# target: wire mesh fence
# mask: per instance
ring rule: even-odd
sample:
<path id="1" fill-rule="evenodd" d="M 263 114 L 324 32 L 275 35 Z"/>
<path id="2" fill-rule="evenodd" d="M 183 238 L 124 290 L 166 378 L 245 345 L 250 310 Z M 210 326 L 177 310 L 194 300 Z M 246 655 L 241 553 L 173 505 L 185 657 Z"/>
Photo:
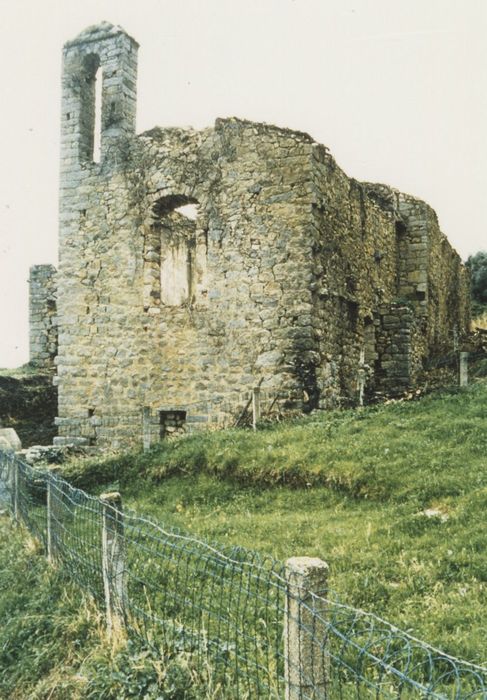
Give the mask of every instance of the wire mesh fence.
<path id="1" fill-rule="evenodd" d="M 295 557 L 284 563 L 242 548 L 218 546 L 123 509 L 118 493 L 96 498 L 72 486 L 54 473 L 35 469 L 18 459 L 13 453 L 0 452 L 0 502 L 43 543 L 48 557 L 105 606 L 109 631 L 119 626 L 155 645 L 164 654 L 187 654 L 203 679 L 209 679 L 219 698 L 284 698 L 288 700 L 374 698 L 435 698 L 450 699 L 487 698 L 487 669 L 451 657 L 418 640 L 376 616 L 344 604 L 329 590 L 327 566 L 319 560 Z"/>

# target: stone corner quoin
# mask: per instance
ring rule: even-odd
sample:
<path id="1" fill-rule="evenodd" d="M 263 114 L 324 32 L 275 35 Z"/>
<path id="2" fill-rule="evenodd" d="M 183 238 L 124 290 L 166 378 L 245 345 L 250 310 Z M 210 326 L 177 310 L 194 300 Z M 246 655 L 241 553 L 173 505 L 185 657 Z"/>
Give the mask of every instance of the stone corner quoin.
<path id="1" fill-rule="evenodd" d="M 208 129 L 157 128 L 135 135 L 137 43 L 119 27 L 104 23 L 87 29 L 63 48 L 59 266 L 33 266 L 30 278 L 31 364 L 53 371 L 59 394 L 56 442 L 114 448 L 136 444 L 149 445 L 169 434 L 232 424 L 246 406 L 252 388 L 260 385 L 262 405 L 279 403 L 296 412 L 357 403 L 359 372 L 366 376 L 366 392 L 397 393 L 413 387 L 424 361 L 448 352 L 469 326 L 469 285 L 465 267 L 440 230 L 435 212 L 425 203 L 381 184 L 361 183 L 346 176 L 324 146 L 315 143 L 307 134 L 234 118 L 218 120 Z M 101 81 L 100 150 L 95 152 L 96 81 Z"/>

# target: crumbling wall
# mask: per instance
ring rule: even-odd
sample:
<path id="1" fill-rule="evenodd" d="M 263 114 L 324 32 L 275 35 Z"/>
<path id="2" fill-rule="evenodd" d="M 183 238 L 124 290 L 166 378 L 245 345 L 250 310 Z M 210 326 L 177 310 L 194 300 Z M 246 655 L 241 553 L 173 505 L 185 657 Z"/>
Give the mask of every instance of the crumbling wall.
<path id="1" fill-rule="evenodd" d="M 62 329 L 58 362 L 59 408 L 59 442 L 77 441 L 112 445 L 141 439 L 143 409 L 149 409 L 156 422 L 158 413 L 185 412 L 188 428 L 232 421 L 242 408 L 241 394 L 263 380 L 263 386 L 292 394 L 298 403 L 303 401 L 302 384 L 295 367 L 300 360 L 295 341 L 296 319 L 311 308 L 310 272 L 311 246 L 306 234 L 310 208 L 309 175 L 312 140 L 305 135 L 233 119 L 217 121 L 215 128 L 199 132 L 178 129 L 156 130 L 123 142 L 118 150 L 108 151 L 101 163 L 70 162 L 70 179 L 79 183 L 62 193 L 60 274 L 63 280 L 59 314 Z M 198 213 L 194 221 L 186 220 L 181 208 L 192 204 Z"/>
<path id="2" fill-rule="evenodd" d="M 380 309 L 380 320 L 376 336 L 376 348 L 377 356 L 375 385 L 388 395 L 401 394 L 413 385 L 420 367 L 419 358 L 415 352 L 416 326 L 417 320 L 411 306 L 400 303 L 393 303 Z"/>
<path id="3" fill-rule="evenodd" d="M 469 283 L 468 276 L 459 256 L 439 229 L 436 214 L 429 229 L 428 264 L 428 277 L 427 281 L 428 295 L 428 323 L 427 327 L 428 349 L 427 356 L 440 356 L 452 351 L 456 343 L 457 338 L 459 343 L 465 337 L 469 330 L 470 323 L 469 302 Z"/>
<path id="4" fill-rule="evenodd" d="M 62 127 L 63 140 L 60 207 L 59 323 L 60 327 L 56 382 L 59 386 L 58 441 L 117 446 L 156 438 L 170 432 L 231 423 L 242 410 L 242 396 L 257 384 L 286 396 L 289 405 L 304 410 L 356 402 L 358 369 L 367 365 L 369 386 L 394 390 L 412 383 L 422 358 L 448 342 L 455 326 L 465 325 L 466 295 L 462 267 L 440 232 L 430 207 L 386 187 L 349 180 L 325 149 L 305 134 L 235 119 L 216 120 L 215 126 L 198 132 L 191 129 L 155 129 L 135 137 L 136 43 L 119 28 L 106 24 L 90 29 L 66 45 L 64 53 Z M 95 84 L 102 70 L 101 155 L 97 163 L 94 150 Z"/>
<path id="5" fill-rule="evenodd" d="M 459 340 L 468 333 L 470 321 L 469 308 L 469 285 L 468 276 L 459 256 L 440 230 L 436 214 L 432 208 L 424 202 L 383 185 L 364 183 L 369 197 L 393 216 L 395 222 L 397 255 L 396 279 L 397 283 L 396 295 L 390 300 L 394 307 L 382 309 L 381 315 L 390 317 L 396 315 L 397 305 L 404 305 L 413 311 L 415 322 L 411 325 L 410 342 L 411 372 L 407 383 L 403 372 L 395 391 L 413 386 L 425 360 L 450 353 L 457 345 Z M 391 391 L 394 381 L 383 369 L 378 372 L 382 379 L 378 385 L 379 390 Z M 390 367 L 405 366 L 400 351 Z M 382 323 L 383 339 L 389 335 Z M 390 349 L 394 350 L 396 343 L 391 344 Z M 405 312 L 404 319 L 409 315 Z"/>
<path id="6" fill-rule="evenodd" d="M 323 146 L 315 146 L 313 153 L 313 185 L 314 189 L 313 220 L 315 288 L 314 293 L 314 318 L 315 332 L 319 340 L 319 369 L 317 373 L 321 408 L 331 406 L 338 402 L 355 403 L 358 394 L 357 374 L 362 356 L 369 367 L 368 382 L 373 382 L 377 355 L 374 349 L 378 307 L 396 297 L 397 248 L 394 216 L 390 211 L 369 197 L 367 190 L 362 184 L 348 178 Z"/>
<path id="7" fill-rule="evenodd" d="M 37 265 L 30 268 L 29 287 L 29 360 L 30 365 L 42 370 L 54 371 L 54 362 L 57 351 L 58 332 L 57 321 L 57 279 L 56 268 L 52 265 Z"/>

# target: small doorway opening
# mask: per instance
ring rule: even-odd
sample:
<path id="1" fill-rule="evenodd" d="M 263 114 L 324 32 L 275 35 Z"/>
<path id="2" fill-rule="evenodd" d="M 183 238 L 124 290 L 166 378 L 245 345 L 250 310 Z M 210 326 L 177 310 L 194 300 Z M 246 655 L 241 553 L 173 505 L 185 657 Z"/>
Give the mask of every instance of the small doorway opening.
<path id="1" fill-rule="evenodd" d="M 186 411 L 182 410 L 167 410 L 163 411 L 159 411 L 159 432 L 161 440 L 168 437 L 184 432 L 184 427 L 186 420 Z"/>

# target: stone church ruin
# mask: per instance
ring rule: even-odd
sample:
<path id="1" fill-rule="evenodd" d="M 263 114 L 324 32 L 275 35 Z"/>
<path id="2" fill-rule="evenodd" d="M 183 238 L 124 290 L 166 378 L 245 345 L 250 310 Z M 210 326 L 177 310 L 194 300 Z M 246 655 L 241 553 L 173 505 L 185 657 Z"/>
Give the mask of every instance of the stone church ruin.
<path id="1" fill-rule="evenodd" d="M 145 441 L 147 445 L 174 431 L 232 424 L 245 406 L 249 392 L 256 386 L 299 411 L 357 403 L 357 377 L 360 370 L 367 375 L 365 392 L 398 393 L 414 386 L 424 362 L 451 349 L 454 338 L 467 330 L 469 319 L 468 279 L 460 259 L 441 232 L 435 213 L 426 203 L 385 186 L 358 182 L 346 176 L 326 149 L 303 133 L 233 118 L 216 120 L 214 127 L 203 129 L 157 128 L 135 136 L 137 44 L 122 28 L 106 23 L 89 28 L 64 46 L 61 153 L 59 267 L 41 265 L 31 269 L 31 363 L 53 370 L 58 388 L 58 442 L 115 447 Z M 100 155 L 95 152 L 96 83 L 101 85 Z"/>

